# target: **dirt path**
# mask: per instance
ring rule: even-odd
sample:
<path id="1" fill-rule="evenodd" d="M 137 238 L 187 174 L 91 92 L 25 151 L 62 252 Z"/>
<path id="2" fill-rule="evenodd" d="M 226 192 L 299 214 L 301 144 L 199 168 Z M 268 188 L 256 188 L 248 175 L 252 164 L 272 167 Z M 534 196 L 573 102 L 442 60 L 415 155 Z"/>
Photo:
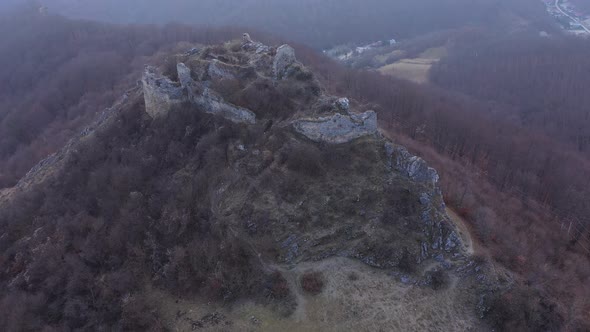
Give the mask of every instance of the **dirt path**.
<path id="1" fill-rule="evenodd" d="M 472 237 L 470 228 L 466 220 L 465 220 L 454 211 L 447 206 L 446 212 L 457 227 L 460 236 L 462 240 L 469 255 L 473 255 L 481 251 L 479 247 Z"/>
<path id="2" fill-rule="evenodd" d="M 5 189 L 0 189 L 0 203 L 2 203 L 4 201 L 8 200 L 10 196 L 14 190 L 13 188 L 7 188 Z"/>

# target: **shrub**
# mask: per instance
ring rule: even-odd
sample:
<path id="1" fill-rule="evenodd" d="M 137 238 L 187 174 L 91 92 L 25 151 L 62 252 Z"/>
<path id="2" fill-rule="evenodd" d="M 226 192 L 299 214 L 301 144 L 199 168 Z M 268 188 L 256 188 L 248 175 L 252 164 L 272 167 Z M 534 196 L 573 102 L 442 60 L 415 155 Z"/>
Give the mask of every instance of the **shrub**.
<path id="1" fill-rule="evenodd" d="M 357 281 L 359 279 L 359 275 L 355 272 L 352 272 L 348 274 L 348 279 L 351 281 Z"/>
<path id="2" fill-rule="evenodd" d="M 324 287 L 324 279 L 322 273 L 317 271 L 313 272 L 307 272 L 302 275 L 301 280 L 301 286 L 304 291 L 310 294 L 315 295 L 321 293 Z"/>
<path id="3" fill-rule="evenodd" d="M 290 170 L 301 173 L 308 176 L 315 177 L 322 176 L 325 172 L 322 161 L 322 157 L 319 150 L 313 146 L 299 146 L 292 149 L 288 152 L 287 167 Z"/>
<path id="4" fill-rule="evenodd" d="M 284 277 L 280 271 L 275 271 L 268 278 L 266 287 L 265 292 L 267 296 L 272 299 L 286 299 L 290 294 L 290 289 L 287 281 Z"/>
<path id="5" fill-rule="evenodd" d="M 541 296 L 534 291 L 525 287 L 521 287 L 502 294 L 496 293 L 490 298 L 488 303 L 489 309 L 484 317 L 487 322 L 496 329 L 503 331 L 557 331 L 563 323 L 563 319 L 560 314 L 556 311 L 556 305 Z"/>
<path id="6" fill-rule="evenodd" d="M 425 276 L 426 278 L 426 282 L 432 289 L 436 290 L 443 289 L 446 285 L 448 281 L 448 279 L 446 273 L 442 270 L 435 270 L 433 271 L 428 271 Z"/>

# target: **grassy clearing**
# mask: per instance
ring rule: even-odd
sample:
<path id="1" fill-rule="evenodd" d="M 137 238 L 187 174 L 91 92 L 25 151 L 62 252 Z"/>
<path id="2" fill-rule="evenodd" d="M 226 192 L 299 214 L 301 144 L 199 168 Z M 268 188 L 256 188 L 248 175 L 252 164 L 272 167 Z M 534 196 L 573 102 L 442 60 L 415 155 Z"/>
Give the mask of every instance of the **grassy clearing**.
<path id="1" fill-rule="evenodd" d="M 407 331 L 455 331 L 478 330 L 483 328 L 466 306 L 461 304 L 468 290 L 462 282 L 454 281 L 449 288 L 437 291 L 431 289 L 405 285 L 388 275 L 385 271 L 371 268 L 355 260 L 344 258 L 332 258 L 321 261 L 301 263 L 290 269 L 279 267 L 296 294 L 298 305 L 296 312 L 288 317 L 283 317 L 265 307 L 252 302 L 239 303 L 231 307 L 218 306 L 202 302 L 178 301 L 160 292 L 152 291 L 154 303 L 160 303 L 160 308 L 167 325 L 174 331 L 191 331 L 191 323 L 214 313 L 221 314 L 224 318 L 220 323 L 199 328 L 200 331 L 228 331 L 232 330 L 253 331 L 370 331 L 386 330 Z M 309 295 L 302 290 L 299 277 L 311 269 L 322 273 L 326 281 L 324 290 L 319 295 Z"/>
<path id="2" fill-rule="evenodd" d="M 408 80 L 419 84 L 428 83 L 429 81 L 429 73 L 432 66 L 448 53 L 446 47 L 437 47 L 428 49 L 419 56 L 420 57 L 409 59 L 403 59 L 392 64 L 381 67 L 379 70 L 382 74 L 389 75 L 399 78 Z"/>

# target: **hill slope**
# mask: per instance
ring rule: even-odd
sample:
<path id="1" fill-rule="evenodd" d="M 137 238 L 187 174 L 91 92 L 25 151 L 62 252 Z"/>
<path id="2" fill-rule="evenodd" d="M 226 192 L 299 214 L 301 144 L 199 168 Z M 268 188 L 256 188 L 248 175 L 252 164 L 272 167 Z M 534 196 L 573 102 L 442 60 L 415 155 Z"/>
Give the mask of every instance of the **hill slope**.
<path id="1" fill-rule="evenodd" d="M 525 294 L 509 274 L 495 275 L 485 262 L 468 257 L 455 227 L 446 214 L 436 172 L 406 150 L 379 135 L 375 113 L 346 99 L 327 96 L 311 72 L 297 61 L 290 46 L 270 47 L 257 43 L 235 42 L 169 56 L 158 68 L 146 68 L 141 87 L 128 91 L 117 103 L 59 152 L 37 166 L 0 200 L 0 309 L 11 314 L 0 318 L 0 325 L 8 330 L 52 328 L 113 329 L 218 329 L 220 324 L 271 329 L 295 323 L 318 328 L 390 327 L 396 319 L 408 319 L 408 308 L 431 316 L 417 314 L 401 324 L 399 328 L 440 329 L 486 328 L 483 320 L 503 319 L 499 299 L 506 290 L 514 296 Z M 535 328 L 551 328 L 560 322 L 549 315 L 552 307 L 543 300 L 521 303 L 533 314 L 528 323 Z M 363 295 L 376 286 L 380 293 L 396 290 L 394 298 Z M 370 323 L 345 312 L 360 309 L 359 315 L 375 315 Z M 349 297 L 347 279 L 357 284 L 358 293 Z M 343 310 L 331 321 L 331 310 Z"/>
<path id="2" fill-rule="evenodd" d="M 43 158 L 61 148 L 80 128 L 89 124 L 97 113 L 110 106 L 137 78 L 137 73 L 149 59 L 161 52 L 172 48 L 181 41 L 207 43 L 220 42 L 238 34 L 242 31 L 230 28 L 220 29 L 196 28 L 182 26 L 168 26 L 164 28 L 143 26 L 117 26 L 91 22 L 70 20 L 57 16 L 42 16 L 36 12 L 24 11 L 9 17 L 0 17 L 0 65 L 3 69 L 0 73 L 0 188 L 13 186 L 27 171 Z"/>

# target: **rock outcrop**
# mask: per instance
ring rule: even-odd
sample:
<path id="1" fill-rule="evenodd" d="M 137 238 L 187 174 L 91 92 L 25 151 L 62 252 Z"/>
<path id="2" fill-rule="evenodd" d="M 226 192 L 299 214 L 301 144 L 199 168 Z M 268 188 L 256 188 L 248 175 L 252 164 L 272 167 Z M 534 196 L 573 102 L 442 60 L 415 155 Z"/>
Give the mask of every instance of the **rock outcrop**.
<path id="1" fill-rule="evenodd" d="M 205 84 L 192 80 L 190 73 L 190 69 L 183 63 L 179 63 L 177 66 L 178 75 L 183 88 L 187 91 L 189 101 L 207 113 L 219 115 L 233 122 L 240 123 L 254 124 L 256 121 L 256 115 L 251 111 L 247 109 L 233 105 L 224 101 L 222 97 L 212 90 Z"/>
<path id="2" fill-rule="evenodd" d="M 146 108 L 146 112 L 153 118 L 165 116 L 171 109 L 187 101 L 198 107 L 205 112 L 219 115 L 233 122 L 251 124 L 256 123 L 256 115 L 253 111 L 227 102 L 220 94 L 213 90 L 211 86 L 225 80 L 229 81 L 255 79 L 260 76 L 268 76 L 275 80 L 284 80 L 291 76 L 299 76 L 294 79 L 308 80 L 313 76 L 296 60 L 294 49 L 288 45 L 283 45 L 275 49 L 258 42 L 252 41 L 248 34 L 244 34 L 242 47 L 243 53 L 238 57 L 233 58 L 223 54 L 212 54 L 212 49 L 200 49 L 194 48 L 182 55 L 177 56 L 179 60 L 177 66 L 178 83 L 169 78 L 159 74 L 155 68 L 150 67 L 146 69 L 142 79 Z M 338 119 L 337 123 L 352 130 L 347 136 L 355 136 L 362 130 L 368 130 L 373 123 L 363 115 L 347 117 L 350 123 L 346 123 L 346 119 Z M 346 100 L 340 100 L 340 107 L 348 108 Z M 343 140 L 336 137 L 336 141 Z"/>
<path id="3" fill-rule="evenodd" d="M 334 107 L 338 110 L 348 112 L 350 108 L 350 103 L 349 99 L 344 97 L 345 98 L 338 98 L 334 103 Z"/>
<path id="4" fill-rule="evenodd" d="M 279 80 L 283 79 L 288 76 L 288 70 L 296 63 L 295 50 L 290 46 L 285 44 L 281 46 L 277 49 L 273 64 L 273 71 L 276 79 Z"/>
<path id="5" fill-rule="evenodd" d="M 210 63 L 208 69 L 208 74 L 211 79 L 232 79 L 236 78 L 232 71 L 229 67 L 218 60 L 217 59 L 213 59 Z"/>
<path id="6" fill-rule="evenodd" d="M 254 42 L 248 33 L 244 33 L 242 36 L 242 48 L 245 50 L 250 51 L 254 50 L 256 54 L 258 54 L 270 51 L 270 47 L 259 42 Z"/>
<path id="7" fill-rule="evenodd" d="M 157 74 L 156 69 L 152 67 L 147 67 L 143 75 L 142 80 L 145 101 L 146 111 L 152 118 L 160 117 L 165 115 L 176 105 L 178 105 L 185 101 L 186 99 L 182 86 L 178 83 L 172 81 L 168 78 Z"/>
<path id="8" fill-rule="evenodd" d="M 219 115 L 233 122 L 252 124 L 256 122 L 256 117 L 254 113 L 244 108 L 233 105 L 224 101 L 223 98 L 213 91 L 207 86 L 207 82 L 203 83 L 192 80 L 191 70 L 183 63 L 177 64 L 177 71 L 179 82 L 173 82 L 168 78 L 157 74 L 154 68 L 148 67 L 144 73 L 142 80 L 146 108 L 146 112 L 153 118 L 164 116 L 174 107 L 188 101 L 208 113 Z M 220 75 L 231 75 L 218 68 L 213 70 Z M 215 63 L 211 63 L 210 72 Z"/>
<path id="9" fill-rule="evenodd" d="M 436 186 L 439 180 L 438 173 L 433 168 L 429 167 L 425 161 L 419 157 L 410 154 L 406 148 L 398 146 L 394 148 L 393 153 L 395 153 L 395 169 L 403 174 L 407 175 L 408 177 L 417 182 L 424 183 L 431 186 Z"/>
<path id="10" fill-rule="evenodd" d="M 361 137 L 375 134 L 378 132 L 377 123 L 377 117 L 374 111 L 369 111 L 364 113 L 345 115 L 337 113 L 330 116 L 311 119 L 300 119 L 293 122 L 295 130 L 313 141 L 320 142 L 324 142 L 337 144 L 346 143 Z"/>
<path id="11" fill-rule="evenodd" d="M 194 82 L 192 78 L 191 71 L 184 63 L 180 63 L 178 64 L 177 65 L 177 73 L 181 86 L 183 89 L 192 88 L 192 86 Z"/>

